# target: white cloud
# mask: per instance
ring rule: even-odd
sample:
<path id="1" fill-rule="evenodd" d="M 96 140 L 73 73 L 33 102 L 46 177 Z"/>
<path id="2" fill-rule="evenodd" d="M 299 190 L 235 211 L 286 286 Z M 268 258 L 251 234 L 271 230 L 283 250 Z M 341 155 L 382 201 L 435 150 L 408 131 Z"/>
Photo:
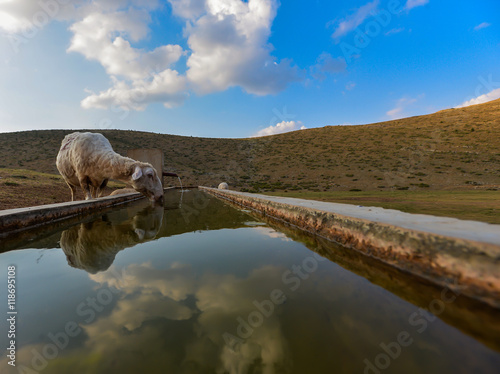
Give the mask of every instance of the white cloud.
<path id="1" fill-rule="evenodd" d="M 146 51 L 133 48 L 125 38 L 129 38 L 133 41 L 139 41 L 147 35 L 148 29 L 146 25 L 149 20 L 148 12 L 131 9 L 127 12 L 116 12 L 108 14 L 92 13 L 86 16 L 83 20 L 72 25 L 70 29 L 74 34 L 68 51 L 80 53 L 90 60 L 95 60 L 101 63 L 109 75 L 120 76 L 134 81 L 147 78 L 154 71 L 161 71 L 177 61 L 181 57 L 183 50 L 179 45 L 167 45 L 161 46 L 151 51 Z"/>
<path id="2" fill-rule="evenodd" d="M 150 262 L 141 264 L 131 264 L 120 272 L 121 277 L 116 277 L 118 270 L 89 275 L 91 279 L 103 285 L 105 284 L 109 287 L 114 287 L 122 290 L 129 294 L 138 294 L 140 290 L 148 294 L 158 293 L 173 300 L 178 301 L 184 300 L 191 294 L 195 292 L 196 285 L 194 272 L 190 265 L 180 263 L 176 262 L 171 264 L 169 268 L 165 269 L 156 269 Z"/>
<path id="3" fill-rule="evenodd" d="M 332 36 L 334 39 L 338 39 L 343 36 L 347 34 L 353 30 L 365 21 L 368 17 L 372 16 L 378 7 L 379 3 L 379 0 L 375 0 L 369 3 L 368 3 L 356 10 L 357 11 L 353 14 L 340 21 Z"/>
<path id="4" fill-rule="evenodd" d="M 28 28 L 30 24 L 27 19 L 22 19 L 14 17 L 13 15 L 3 10 L 0 10 L 0 27 L 5 31 L 9 33 L 13 33 L 18 31 L 24 29 Z"/>
<path id="5" fill-rule="evenodd" d="M 262 373 L 273 373 L 276 367 L 283 367 L 283 361 L 286 357 L 289 350 L 279 318 L 279 314 L 275 313 L 267 318 L 262 326 L 253 330 L 251 336 L 243 341 L 240 346 L 232 350 L 230 345 L 221 341 L 222 332 L 236 334 L 236 329 L 233 322 L 232 328 L 230 323 L 240 316 L 248 316 L 250 312 L 254 310 L 254 305 L 249 300 L 262 300 L 262 289 L 279 289 L 281 277 L 276 274 L 282 274 L 284 270 L 270 265 L 253 269 L 245 279 L 237 278 L 232 275 L 205 275 L 196 294 L 197 306 L 201 313 L 198 319 L 199 329 L 214 343 L 221 342 L 220 358 L 221 366 L 217 372 L 232 373 L 247 373 L 254 364 L 259 361 Z"/>
<path id="6" fill-rule="evenodd" d="M 338 43 L 340 38 L 354 30 L 367 19 L 374 16 L 378 13 L 378 9 L 380 2 L 379 0 L 374 0 L 366 4 L 357 9 L 354 13 L 339 21 L 335 21 L 329 22 L 337 24 L 337 26 L 332 36 Z M 408 11 L 416 7 L 422 6 L 427 4 L 430 0 L 408 0 L 405 5 L 405 9 Z M 401 32 L 405 28 L 394 28 L 385 33 L 385 35 L 389 35 Z"/>
<path id="7" fill-rule="evenodd" d="M 348 82 L 345 87 L 348 91 L 352 90 L 356 87 L 356 83 L 354 82 Z"/>
<path id="8" fill-rule="evenodd" d="M 481 29 L 487 28 L 487 27 L 491 26 L 491 24 L 487 22 L 484 22 L 474 27 L 474 30 L 477 31 Z"/>
<path id="9" fill-rule="evenodd" d="M 251 335 L 242 342 L 239 348 L 232 350 L 222 336 L 227 333 L 238 335 L 235 324 L 239 316 L 247 316 L 256 309 L 251 300 L 262 300 L 264 289 L 279 289 L 281 282 L 281 275 L 285 269 L 269 266 L 252 269 L 245 278 L 239 278 L 231 274 L 197 273 L 188 265 L 175 263 L 166 269 L 156 269 L 150 263 L 141 265 L 133 264 L 123 269 L 119 280 L 110 272 L 89 276 L 93 280 L 104 286 L 116 288 L 119 292 L 116 304 L 108 315 L 101 316 L 93 323 L 83 326 L 88 340 L 84 346 L 78 348 L 80 354 L 86 355 L 89 349 L 96 349 L 105 356 L 112 356 L 118 351 L 138 346 L 143 342 L 154 341 L 155 333 L 159 335 L 162 331 L 157 328 L 166 325 L 173 329 L 172 336 L 186 332 L 182 341 L 171 340 L 160 347 L 152 347 L 154 355 L 172 355 L 173 348 L 181 347 L 185 352 L 185 356 L 179 355 L 163 362 L 165 372 L 174 372 L 184 362 L 199 363 L 201 368 L 213 365 L 216 372 L 239 373 L 247 372 L 258 361 L 263 373 L 272 373 L 275 366 L 284 362 L 288 352 L 288 346 L 280 322 L 278 313 L 274 313 L 265 319 L 265 323 L 252 331 Z M 183 302 L 189 295 L 197 302 L 189 308 Z M 123 334 L 124 327 L 131 333 Z"/>
<path id="10" fill-rule="evenodd" d="M 300 121 L 283 121 L 273 126 L 272 125 L 268 127 L 258 131 L 253 137 L 259 137 L 279 134 L 297 130 L 307 129 Z"/>
<path id="11" fill-rule="evenodd" d="M 111 78 L 112 87 L 97 93 L 92 92 L 80 103 L 83 108 L 108 108 L 113 105 L 141 111 L 151 102 L 162 102 L 167 108 L 179 105 L 189 94 L 191 90 L 203 95 L 237 86 L 249 93 L 259 95 L 273 94 L 285 89 L 290 82 L 301 80 L 303 72 L 288 59 L 279 60 L 272 56 L 273 47 L 268 41 L 279 4 L 279 0 L 169 0 L 174 15 L 185 20 L 184 36 L 189 47 L 186 51 L 179 45 L 165 44 L 151 50 L 136 48 L 134 44 L 147 38 L 150 32 L 151 12 L 165 6 L 158 0 L 75 0 L 64 6 L 53 0 L 54 6 L 48 10 L 47 22 L 64 19 L 71 22 L 70 31 L 74 34 L 67 51 L 79 53 L 87 59 L 99 62 Z M 9 33 L 16 32 L 31 25 L 31 19 L 49 3 L 27 0 L 0 0 L 0 29 Z M 187 55 L 186 74 L 181 74 L 173 68 L 183 55 Z"/>
<path id="12" fill-rule="evenodd" d="M 409 106 L 417 102 L 417 98 L 415 98 L 403 97 L 398 100 L 396 106 L 392 109 L 385 113 L 388 116 L 392 119 L 397 119 L 402 118 L 406 116 L 405 111 Z M 422 95 L 418 97 L 421 99 Z"/>
<path id="13" fill-rule="evenodd" d="M 33 33 L 27 29 L 36 28 L 42 28 L 51 22 L 55 20 L 77 21 L 92 13 L 100 13 L 104 14 L 121 10 L 125 10 L 131 7 L 148 11 L 158 9 L 161 5 L 159 0 L 38 0 L 0 0 L 0 28 L 9 33 Z"/>
<path id="14" fill-rule="evenodd" d="M 185 51 L 178 45 L 162 45 L 151 51 L 133 48 L 127 39 L 136 42 L 148 36 L 149 29 L 147 25 L 150 21 L 148 10 L 138 10 L 131 7 L 125 11 L 112 11 L 105 14 L 94 9 L 80 21 L 73 24 L 70 28 L 74 35 L 67 52 L 78 52 L 90 60 L 97 60 L 112 78 L 114 85 L 106 91 L 92 94 L 83 100 L 81 104 L 83 108 L 106 108 L 113 106 L 136 110 L 144 110 L 147 104 L 160 101 L 167 107 L 172 107 L 180 104 L 186 96 L 186 90 L 185 77 L 179 76 L 178 72 L 170 69 L 171 65 L 178 61 Z"/>
<path id="15" fill-rule="evenodd" d="M 428 1 L 430 0 L 408 0 L 405 7 L 408 10 L 410 10 L 416 7 L 423 6 L 430 2 Z"/>
<path id="16" fill-rule="evenodd" d="M 96 311 L 96 318 L 90 323 L 81 323 L 82 333 L 77 337 L 71 350 L 60 350 L 59 358 L 63 360 L 74 360 L 81 362 L 93 352 L 99 352 L 99 356 L 89 365 L 83 365 L 80 372 L 91 367 L 109 365 L 109 357 L 116 357 L 119 352 L 129 352 L 129 356 L 147 352 L 148 358 L 140 364 L 143 372 L 155 372 L 160 366 L 164 372 L 180 373 L 182 368 L 195 368 L 189 372 L 205 371 L 236 374 L 249 372 L 256 368 L 260 373 L 274 373 L 276 368 L 287 367 L 291 353 L 286 331 L 304 312 L 300 307 L 293 313 L 291 323 L 277 311 L 266 317 L 261 326 L 252 330 L 251 335 L 236 346 L 231 346 L 225 341 L 224 334 L 238 336 L 237 329 L 238 317 L 244 318 L 256 310 L 253 300 L 260 301 L 269 296 L 269 291 L 282 288 L 281 275 L 285 268 L 269 266 L 251 269 L 243 279 L 230 274 L 194 271 L 189 266 L 176 263 L 166 269 L 157 269 L 148 264 L 127 266 L 120 271 L 122 276 L 119 280 L 109 272 L 89 276 L 96 284 L 97 295 L 113 287 L 112 303 L 104 310 Z M 34 349 L 42 353 L 45 342 L 34 342 L 20 347 L 17 353 L 18 362 L 31 362 Z M 117 372 L 130 372 L 132 360 L 116 360 L 113 364 Z M 311 336 L 318 333 L 320 327 L 313 323 Z M 7 359 L 0 358 L 0 365 L 7 365 Z M 276 311 L 284 307 L 279 304 L 275 304 Z M 194 301 L 184 302 L 188 296 Z M 305 283 L 300 288 L 311 287 Z"/>
<path id="17" fill-rule="evenodd" d="M 405 28 L 395 28 L 393 29 L 392 29 L 386 32 L 385 35 L 388 36 L 396 34 L 401 32 L 405 30 Z"/>
<path id="18" fill-rule="evenodd" d="M 205 5 L 207 1 L 205 0 L 168 0 L 172 7 L 173 13 L 177 16 L 187 19 L 195 19 L 202 15 L 205 11 Z"/>
<path id="19" fill-rule="evenodd" d="M 167 69 L 155 75 L 151 81 L 140 81 L 135 83 L 131 86 L 124 82 L 115 79 L 114 85 L 106 91 L 98 93 L 93 93 L 82 101 L 81 106 L 86 109 L 94 108 L 105 109 L 111 107 L 119 107 L 128 110 L 145 110 L 147 105 L 154 102 L 162 102 L 165 107 L 170 108 L 180 105 L 188 96 L 187 92 L 186 79 L 175 70 Z"/>
<path id="20" fill-rule="evenodd" d="M 257 232 L 263 236 L 268 237 L 274 239 L 279 239 L 283 241 L 289 242 L 293 240 L 292 239 L 288 237 L 283 233 L 275 230 L 269 227 L 255 227 L 252 229 L 256 232 Z"/>
<path id="21" fill-rule="evenodd" d="M 0 0 L 0 29 L 10 34 L 17 33 L 24 33 L 26 37 L 33 33 L 32 29 L 40 29 L 49 23 L 53 20 L 69 19 L 74 15 L 76 7 L 86 0 L 74 0 L 68 3 L 67 1 L 60 1 L 55 0 L 51 2 L 45 1 L 23 0 Z"/>
<path id="22" fill-rule="evenodd" d="M 233 86 L 239 86 L 249 93 L 260 95 L 276 93 L 284 89 L 289 83 L 300 79 L 300 73 L 297 67 L 292 66 L 291 61 L 285 59 L 280 62 L 271 56 L 272 46 L 267 43 L 278 5 L 276 0 L 250 0 L 246 2 L 239 0 L 207 0 L 205 7 L 207 12 L 193 23 L 188 23 L 186 30 L 188 37 L 188 44 L 192 52 L 187 62 L 188 69 L 187 78 L 196 92 L 203 94 L 224 90 Z"/>
<path id="23" fill-rule="evenodd" d="M 329 53 L 323 52 L 317 59 L 317 63 L 310 68 L 312 76 L 316 79 L 323 80 L 326 78 L 326 73 L 339 73 L 345 71 L 347 65 L 345 59 L 342 57 L 333 58 Z"/>
<path id="24" fill-rule="evenodd" d="M 493 90 L 486 94 L 481 95 L 477 97 L 464 102 L 455 108 L 461 108 L 473 105 L 485 103 L 490 101 L 495 100 L 500 98 L 500 88 Z"/>

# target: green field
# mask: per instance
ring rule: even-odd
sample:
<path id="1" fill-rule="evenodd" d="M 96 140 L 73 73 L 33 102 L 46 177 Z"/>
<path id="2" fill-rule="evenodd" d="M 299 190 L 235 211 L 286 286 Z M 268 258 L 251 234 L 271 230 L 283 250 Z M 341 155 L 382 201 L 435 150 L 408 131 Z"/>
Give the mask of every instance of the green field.
<path id="1" fill-rule="evenodd" d="M 303 191 L 283 192 L 267 192 L 266 195 L 291 197 L 349 204 L 379 207 L 398 210 L 410 213 L 425 214 L 453 217 L 466 220 L 473 220 L 496 224 L 500 224 L 500 191 L 383 191 L 361 192 L 338 191 L 334 192 L 319 192 Z"/>

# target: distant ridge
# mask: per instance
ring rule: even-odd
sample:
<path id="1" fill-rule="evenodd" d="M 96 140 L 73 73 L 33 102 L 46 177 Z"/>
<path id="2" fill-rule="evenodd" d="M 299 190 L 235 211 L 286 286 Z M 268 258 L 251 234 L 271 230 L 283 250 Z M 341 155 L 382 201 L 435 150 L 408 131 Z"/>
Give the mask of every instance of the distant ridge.
<path id="1" fill-rule="evenodd" d="M 234 139 L 201 138 L 118 130 L 85 130 L 102 133 L 108 138 L 117 152 L 124 154 L 131 148 L 160 148 L 164 150 L 166 170 L 178 172 L 185 184 L 215 186 L 224 180 L 234 189 L 257 191 L 282 190 L 311 190 L 315 191 L 348 190 L 428 189 L 432 190 L 453 189 L 500 189 L 500 99 L 486 103 L 462 108 L 443 110 L 433 114 L 365 125 L 349 126 L 328 126 L 257 138 Z M 76 130 L 41 130 L 0 134 L 0 168 L 26 169 L 56 174 L 55 160 L 61 141 L 65 135 Z"/>

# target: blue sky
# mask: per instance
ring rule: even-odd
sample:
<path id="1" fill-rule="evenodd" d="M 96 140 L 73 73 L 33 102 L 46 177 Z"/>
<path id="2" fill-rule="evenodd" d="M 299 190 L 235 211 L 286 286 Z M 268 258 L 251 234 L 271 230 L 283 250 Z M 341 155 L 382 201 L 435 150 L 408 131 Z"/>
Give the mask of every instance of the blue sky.
<path id="1" fill-rule="evenodd" d="M 496 0 L 471 1 L 429 0 L 316 1 L 239 0 L 0 0 L 0 132 L 40 129 L 129 129 L 192 136 L 215 137 L 247 137 L 329 125 L 362 124 L 435 112 L 442 109 L 482 102 L 500 97 L 500 3 Z"/>

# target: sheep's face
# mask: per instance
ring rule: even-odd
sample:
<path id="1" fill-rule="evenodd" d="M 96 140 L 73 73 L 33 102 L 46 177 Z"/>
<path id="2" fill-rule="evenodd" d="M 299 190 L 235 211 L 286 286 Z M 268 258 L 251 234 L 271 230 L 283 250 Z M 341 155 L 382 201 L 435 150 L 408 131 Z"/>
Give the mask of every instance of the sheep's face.
<path id="1" fill-rule="evenodd" d="M 164 210 L 162 206 L 156 204 L 153 206 L 149 206 L 135 216 L 132 221 L 132 225 L 135 233 L 137 237 L 141 242 L 155 238 L 159 231 L 161 227 L 162 223 Z"/>
<path id="2" fill-rule="evenodd" d="M 163 190 L 161 182 L 154 168 L 150 166 L 145 166 L 135 165 L 131 180 L 133 188 L 147 197 L 153 202 L 163 203 Z"/>

